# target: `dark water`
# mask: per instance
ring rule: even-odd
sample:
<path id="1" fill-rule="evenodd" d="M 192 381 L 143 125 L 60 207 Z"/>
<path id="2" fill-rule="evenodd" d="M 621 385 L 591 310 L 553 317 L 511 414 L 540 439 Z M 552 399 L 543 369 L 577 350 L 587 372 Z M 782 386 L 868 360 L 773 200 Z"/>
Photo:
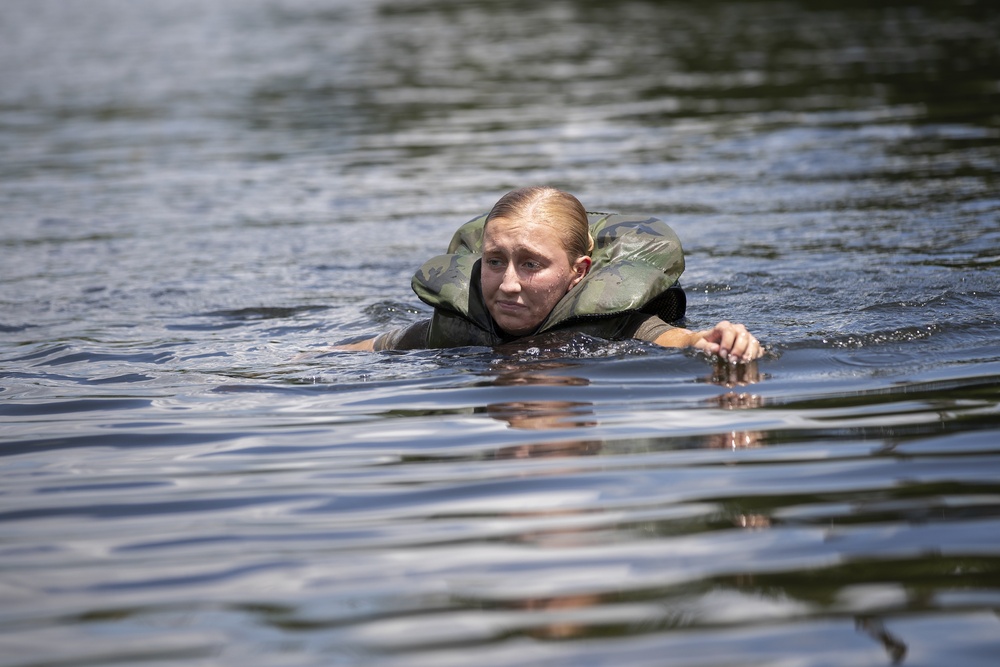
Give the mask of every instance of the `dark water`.
<path id="1" fill-rule="evenodd" d="M 0 666 L 169 665 L 996 665 L 1000 650 L 1000 16 L 992 2 L 496 2 L 247 0 L 219 2 L 4 1 L 0 13 Z M 512 187 L 538 183 L 567 187 L 592 208 L 659 215 L 674 225 L 686 247 L 690 326 L 727 318 L 745 322 L 772 350 L 753 367 L 728 368 L 692 353 L 579 338 L 533 342 L 515 347 L 386 354 L 323 353 L 324 345 L 418 320 L 428 313 L 407 288 L 414 267 L 443 248 L 454 229 Z"/>

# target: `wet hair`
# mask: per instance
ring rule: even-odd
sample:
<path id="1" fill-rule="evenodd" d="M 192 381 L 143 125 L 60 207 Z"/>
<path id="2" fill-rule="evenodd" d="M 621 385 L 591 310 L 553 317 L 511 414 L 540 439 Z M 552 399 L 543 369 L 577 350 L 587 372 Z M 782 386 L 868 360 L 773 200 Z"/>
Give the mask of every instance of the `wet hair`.
<path id="1" fill-rule="evenodd" d="M 494 206 L 487 216 L 485 224 L 496 218 L 515 219 L 531 219 L 549 224 L 558 232 L 564 248 L 572 263 L 581 256 L 589 255 L 594 245 L 589 229 L 589 224 L 586 210 L 577 198 L 570 194 L 552 187 L 533 186 L 514 190 L 504 195 Z"/>

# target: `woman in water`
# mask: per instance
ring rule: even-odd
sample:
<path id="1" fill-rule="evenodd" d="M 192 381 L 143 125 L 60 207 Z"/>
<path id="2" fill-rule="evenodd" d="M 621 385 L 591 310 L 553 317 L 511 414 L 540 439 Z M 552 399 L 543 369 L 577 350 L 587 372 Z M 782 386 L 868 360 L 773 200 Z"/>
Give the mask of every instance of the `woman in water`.
<path id="1" fill-rule="evenodd" d="M 683 314 L 659 317 L 648 304 L 661 303 L 683 270 L 683 256 L 674 232 L 658 220 L 604 216 L 599 224 L 597 253 L 587 211 L 573 195 L 550 187 L 530 187 L 512 191 L 500 199 L 478 227 L 472 222 L 460 229 L 452 243 L 452 253 L 430 261 L 414 276 L 413 287 L 422 300 L 435 307 L 433 318 L 337 349 L 367 351 L 494 345 L 548 331 L 578 331 L 613 340 L 634 338 L 673 348 L 692 347 L 733 362 L 757 359 L 764 351 L 758 340 L 742 325 L 723 321 L 708 330 L 692 331 L 668 323 Z"/>

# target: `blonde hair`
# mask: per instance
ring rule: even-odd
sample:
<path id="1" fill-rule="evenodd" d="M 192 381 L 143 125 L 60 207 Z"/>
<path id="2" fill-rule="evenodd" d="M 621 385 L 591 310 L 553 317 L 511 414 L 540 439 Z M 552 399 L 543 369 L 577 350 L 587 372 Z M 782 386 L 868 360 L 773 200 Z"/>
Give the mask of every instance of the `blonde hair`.
<path id="1" fill-rule="evenodd" d="M 516 218 L 531 219 L 547 223 L 556 229 L 561 239 L 563 247 L 572 262 L 580 257 L 589 255 L 595 244 L 590 233 L 586 210 L 578 199 L 571 194 L 552 187 L 542 186 L 533 186 L 514 190 L 504 195 L 493 207 L 486 219 L 485 225 L 495 218 L 518 219 Z"/>

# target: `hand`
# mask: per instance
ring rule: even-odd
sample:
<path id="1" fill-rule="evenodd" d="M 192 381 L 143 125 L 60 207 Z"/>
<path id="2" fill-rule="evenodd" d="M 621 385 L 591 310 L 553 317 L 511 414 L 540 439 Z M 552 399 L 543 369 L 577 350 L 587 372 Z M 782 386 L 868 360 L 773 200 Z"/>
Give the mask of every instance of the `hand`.
<path id="1" fill-rule="evenodd" d="M 696 339 L 693 346 L 709 354 L 717 355 L 722 358 L 732 362 L 753 360 L 763 356 L 764 349 L 756 338 L 748 332 L 744 325 L 723 321 L 716 324 L 713 328 L 695 333 Z"/>

